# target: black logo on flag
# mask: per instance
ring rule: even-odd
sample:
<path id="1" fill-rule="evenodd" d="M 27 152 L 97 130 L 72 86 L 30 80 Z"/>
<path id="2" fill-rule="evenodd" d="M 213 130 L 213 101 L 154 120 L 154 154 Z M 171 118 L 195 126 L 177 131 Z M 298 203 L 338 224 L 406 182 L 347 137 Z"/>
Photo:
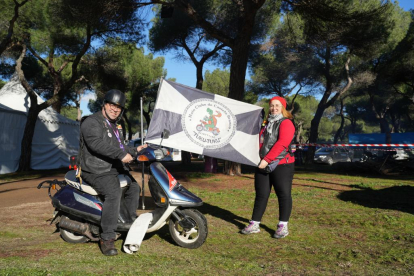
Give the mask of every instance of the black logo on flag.
<path id="1" fill-rule="evenodd" d="M 197 145 L 207 149 L 218 149 L 228 144 L 235 134 L 237 126 L 237 119 L 227 106 L 219 102 L 209 99 L 202 98 L 190 102 L 183 112 L 181 121 L 182 127 L 186 135 L 191 141 Z"/>

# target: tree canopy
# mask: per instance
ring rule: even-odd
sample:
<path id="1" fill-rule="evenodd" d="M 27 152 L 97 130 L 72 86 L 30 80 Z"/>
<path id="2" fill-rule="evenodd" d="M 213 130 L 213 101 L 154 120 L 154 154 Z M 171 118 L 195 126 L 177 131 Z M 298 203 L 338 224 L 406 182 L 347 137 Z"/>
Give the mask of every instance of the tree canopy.
<path id="1" fill-rule="evenodd" d="M 105 91 L 115 88 L 125 92 L 128 100 L 124 119 L 130 135 L 139 130 L 140 98 L 144 99 L 143 111 L 147 126 L 150 121 L 160 78 L 168 76 L 163 57 L 154 58 L 153 54 L 145 51 L 147 25 L 144 19 L 144 8 L 151 5 L 154 14 L 148 36 L 148 47 L 152 51 L 164 54 L 171 51 L 178 59 L 191 60 L 195 66 L 196 88 L 267 107 L 266 98 L 278 95 L 286 98 L 299 134 L 298 142 L 343 141 L 348 133 L 380 131 L 386 133 L 414 131 L 414 119 L 414 13 L 402 10 L 396 1 L 366 0 L 262 0 L 226 1 L 153 0 L 147 1 L 125 0 L 114 1 L 110 0 L 20 0 L 10 1 L 0 0 L 0 74 L 6 79 L 16 71 L 31 100 L 31 106 L 22 143 L 21 169 L 29 169 L 31 139 L 38 113 L 49 106 L 69 117 L 80 119 L 80 101 L 85 93 L 96 93 L 98 100 L 90 103 L 91 110 L 99 110 Z M 203 73 L 203 67 L 207 61 L 222 67 Z M 173 9 L 172 16 L 166 17 L 160 3 L 165 8 Z M 42 104 L 37 104 L 35 92 L 46 101 Z M 246 72 L 249 67 L 250 79 L 246 82 Z"/>
<path id="2" fill-rule="evenodd" d="M 133 1 L 123 0 L 115 2 L 110 0 L 102 1 L 90 0 L 80 1 L 76 0 L 60 1 L 46 1 L 32 0 L 25 5 L 21 18 L 23 23 L 19 25 L 21 31 L 14 33 L 15 48 L 10 49 L 10 54 L 14 49 L 17 63 L 16 70 L 23 85 L 30 97 L 31 103 L 22 143 L 22 153 L 18 170 L 26 170 L 30 169 L 31 145 L 36 119 L 40 111 L 52 105 L 59 113 L 64 98 L 73 91 L 72 87 L 82 78 L 79 74 L 79 66 L 91 46 L 93 40 L 104 41 L 109 37 L 116 35 L 121 38 L 128 41 L 132 40 L 137 41 L 141 36 L 139 20 L 132 9 Z M 42 104 L 38 105 L 34 87 L 26 80 L 22 66 L 22 62 L 28 52 L 29 57 L 36 58 L 48 74 L 54 87 L 49 91 L 51 96 Z M 6 14 L 11 11 L 7 9 Z"/>

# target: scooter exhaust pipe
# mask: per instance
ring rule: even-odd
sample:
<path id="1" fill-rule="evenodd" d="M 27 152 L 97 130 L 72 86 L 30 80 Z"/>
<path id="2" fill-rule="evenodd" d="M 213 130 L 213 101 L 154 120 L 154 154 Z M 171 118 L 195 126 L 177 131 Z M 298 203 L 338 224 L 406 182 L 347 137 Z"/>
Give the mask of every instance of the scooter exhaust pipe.
<path id="1" fill-rule="evenodd" d="M 83 223 L 71 220 L 64 216 L 62 216 L 59 223 L 59 227 L 81 234 L 84 234 L 89 231 L 89 229 L 87 225 Z"/>
<path id="2" fill-rule="evenodd" d="M 100 239 L 92 235 L 88 224 L 83 223 L 68 219 L 67 217 L 63 216 L 60 219 L 59 223 L 59 227 L 68 230 L 81 234 L 93 241 L 97 241 Z"/>

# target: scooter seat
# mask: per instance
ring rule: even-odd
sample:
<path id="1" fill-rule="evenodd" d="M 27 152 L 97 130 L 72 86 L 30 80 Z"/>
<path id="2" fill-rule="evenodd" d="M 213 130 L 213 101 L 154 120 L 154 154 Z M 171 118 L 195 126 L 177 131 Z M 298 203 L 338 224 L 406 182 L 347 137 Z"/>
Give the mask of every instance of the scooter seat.
<path id="1" fill-rule="evenodd" d="M 94 188 L 86 182 L 82 180 L 82 185 L 79 180 L 76 176 L 76 171 L 72 170 L 68 172 L 67 172 L 65 176 L 65 179 L 68 184 L 77 189 L 83 192 L 93 195 L 98 195 L 98 194 Z M 126 175 L 121 174 L 117 176 L 120 183 L 120 187 L 122 188 L 127 186 L 131 184 L 132 182 L 131 178 Z"/>

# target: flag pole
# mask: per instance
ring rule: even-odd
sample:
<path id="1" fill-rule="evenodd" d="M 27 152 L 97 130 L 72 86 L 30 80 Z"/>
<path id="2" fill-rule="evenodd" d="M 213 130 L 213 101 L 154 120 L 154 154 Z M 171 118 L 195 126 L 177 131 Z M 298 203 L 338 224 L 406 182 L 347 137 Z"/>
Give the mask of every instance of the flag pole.
<path id="1" fill-rule="evenodd" d="M 145 202 L 144 204 L 145 198 L 145 183 L 144 179 L 145 169 L 145 165 L 143 161 L 142 164 L 142 209 L 145 210 Z M 141 125 L 141 145 L 145 144 L 144 143 L 143 130 L 143 99 L 144 98 L 140 97 L 140 107 L 141 113 L 140 111 L 141 119 L 140 117 Z"/>

